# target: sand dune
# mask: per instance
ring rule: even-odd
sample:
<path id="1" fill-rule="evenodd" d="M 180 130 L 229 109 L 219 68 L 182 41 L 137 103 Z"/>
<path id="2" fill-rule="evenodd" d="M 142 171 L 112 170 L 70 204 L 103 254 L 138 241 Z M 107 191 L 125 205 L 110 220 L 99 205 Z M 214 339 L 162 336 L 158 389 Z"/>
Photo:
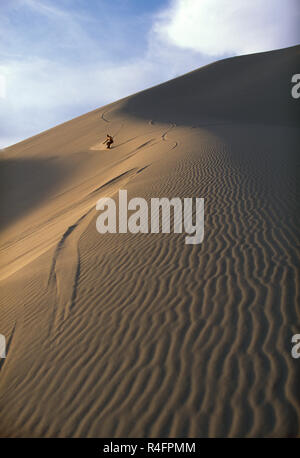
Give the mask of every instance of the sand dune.
<path id="1" fill-rule="evenodd" d="M 7 358 L 0 360 L 0 435 L 11 437 L 291 437 L 299 435 L 299 360 L 291 358 L 291 336 L 299 332 L 299 269 L 297 248 L 299 239 L 297 150 L 299 102 L 290 97 L 291 75 L 298 72 L 300 46 L 287 49 L 224 60 L 96 110 L 4 150 L 1 154 L 1 215 L 0 278 L 0 332 L 7 337 Z M 205 197 L 205 238 L 201 245 L 185 245 L 184 234 L 99 234 L 96 230 L 96 201 L 103 196 L 117 197 L 119 189 L 127 189 L 129 197 Z M 102 143 L 107 131 L 116 137 L 112 150 L 104 150 Z"/>

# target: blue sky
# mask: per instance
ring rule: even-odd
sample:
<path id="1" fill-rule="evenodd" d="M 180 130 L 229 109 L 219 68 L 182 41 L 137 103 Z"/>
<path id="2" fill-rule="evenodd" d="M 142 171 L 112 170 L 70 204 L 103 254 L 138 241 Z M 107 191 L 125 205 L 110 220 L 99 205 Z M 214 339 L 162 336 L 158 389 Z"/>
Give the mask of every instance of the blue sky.
<path id="1" fill-rule="evenodd" d="M 81 114 L 219 59 L 231 56 L 275 49 L 297 44 L 296 25 L 299 21 L 299 0 L 222 0 L 0 0 L 0 149 Z"/>

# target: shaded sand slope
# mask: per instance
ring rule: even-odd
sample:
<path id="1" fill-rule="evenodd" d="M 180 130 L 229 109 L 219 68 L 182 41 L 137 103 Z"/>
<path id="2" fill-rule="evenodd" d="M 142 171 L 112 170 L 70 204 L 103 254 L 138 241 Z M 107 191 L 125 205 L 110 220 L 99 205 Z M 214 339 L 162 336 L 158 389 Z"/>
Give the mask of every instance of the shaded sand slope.
<path id="1" fill-rule="evenodd" d="M 294 69 L 299 55 L 299 46 L 289 49 L 231 59 L 205 67 L 182 77 L 89 113 L 5 150 L 1 159 L 2 187 L 7 196 L 2 203 L 0 274 L 0 332 L 8 338 L 7 358 L 0 361 L 0 435 L 14 437 L 259 437 L 286 437 L 299 435 L 299 361 L 291 358 L 291 335 L 299 333 L 298 284 L 298 261 L 299 219 L 297 175 L 298 153 L 297 105 L 295 100 L 290 101 L 290 75 L 285 68 Z M 205 236 L 202 245 L 184 245 L 184 234 L 98 234 L 94 225 L 98 214 L 94 205 L 101 196 L 117 196 L 118 189 L 127 189 L 130 197 L 197 197 L 205 197 Z M 115 147 L 109 152 L 101 144 L 107 131 L 115 136 Z M 217 82 L 221 103 L 212 88 Z"/>
<path id="2" fill-rule="evenodd" d="M 137 94 L 128 99 L 126 105 L 126 111 L 143 118 L 151 116 L 157 120 L 170 122 L 170 120 L 190 125 L 198 121 L 248 122 L 285 125 L 290 124 L 299 125 L 300 110 L 299 103 L 290 96 L 292 75 L 299 73 L 299 64 L 300 54 L 299 45 L 288 50 L 279 50 L 268 53 L 262 53 L 222 60 L 150 89 Z"/>

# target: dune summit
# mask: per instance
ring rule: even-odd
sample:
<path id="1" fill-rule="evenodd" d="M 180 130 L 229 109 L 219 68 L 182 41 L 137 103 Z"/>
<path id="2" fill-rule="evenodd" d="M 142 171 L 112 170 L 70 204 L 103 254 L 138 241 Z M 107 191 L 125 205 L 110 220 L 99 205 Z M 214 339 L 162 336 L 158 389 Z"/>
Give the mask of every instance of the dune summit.
<path id="1" fill-rule="evenodd" d="M 1 154 L 0 332 L 4 337 L 6 358 L 0 359 L 0 437 L 293 437 L 299 435 L 299 360 L 292 356 L 292 337 L 300 331 L 299 312 L 297 308 L 299 265 L 298 261 L 299 219 L 298 180 L 299 100 L 291 96 L 293 74 L 299 73 L 300 46 L 282 50 L 223 60 L 101 108 L 49 130 L 4 150 Z M 139 197 L 148 202 L 155 197 L 203 198 L 205 202 L 205 235 L 201 244 L 187 245 L 183 233 L 98 233 L 96 204 L 102 197 L 118 200 L 119 190 L 126 190 L 130 199 Z M 115 138 L 111 150 L 105 150 L 102 143 L 108 131 Z"/>

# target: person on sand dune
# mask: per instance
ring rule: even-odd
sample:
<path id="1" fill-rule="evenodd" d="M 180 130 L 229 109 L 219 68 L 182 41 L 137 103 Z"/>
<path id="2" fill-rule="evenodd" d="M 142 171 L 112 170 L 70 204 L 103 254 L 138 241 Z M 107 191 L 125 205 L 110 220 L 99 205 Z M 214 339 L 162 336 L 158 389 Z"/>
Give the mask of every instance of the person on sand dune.
<path id="1" fill-rule="evenodd" d="M 106 140 L 102 143 L 105 144 L 106 144 L 108 150 L 109 148 L 110 150 L 110 147 L 113 142 L 113 137 L 108 134 L 107 133 L 107 137 Z"/>

